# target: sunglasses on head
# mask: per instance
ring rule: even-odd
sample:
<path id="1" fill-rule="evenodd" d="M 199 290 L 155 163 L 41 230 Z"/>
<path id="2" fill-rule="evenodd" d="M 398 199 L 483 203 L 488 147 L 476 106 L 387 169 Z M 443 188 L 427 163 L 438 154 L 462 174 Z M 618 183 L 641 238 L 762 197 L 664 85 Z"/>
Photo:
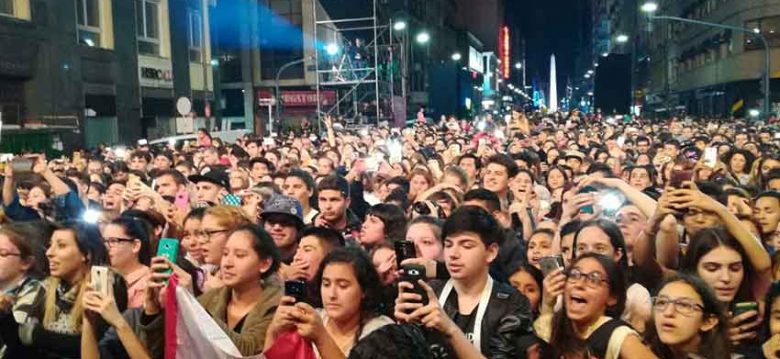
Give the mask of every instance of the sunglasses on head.
<path id="1" fill-rule="evenodd" d="M 413 206 L 413 211 L 419 215 L 424 216 L 434 216 L 440 219 L 446 219 L 446 214 L 442 207 L 435 203 L 430 201 L 424 202 L 416 202 Z M 437 213 L 434 215 L 429 205 L 428 204 L 432 205 L 436 210 Z"/>

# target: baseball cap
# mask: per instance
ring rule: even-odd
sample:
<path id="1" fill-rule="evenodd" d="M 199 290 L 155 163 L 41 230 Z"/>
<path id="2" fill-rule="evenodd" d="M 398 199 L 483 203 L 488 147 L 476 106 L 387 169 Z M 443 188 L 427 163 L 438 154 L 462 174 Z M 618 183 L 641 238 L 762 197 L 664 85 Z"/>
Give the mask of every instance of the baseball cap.
<path id="1" fill-rule="evenodd" d="M 230 191 L 230 187 L 229 176 L 226 170 L 220 168 L 216 168 L 204 167 L 200 172 L 200 174 L 192 175 L 188 177 L 188 180 L 196 184 L 203 181 L 212 183 L 222 187 L 228 191 Z"/>
<path id="2" fill-rule="evenodd" d="M 284 215 L 294 220 L 298 228 L 302 228 L 304 224 L 303 221 L 303 212 L 302 207 L 298 200 L 288 196 L 277 194 L 264 204 L 263 212 L 261 215 L 261 219 L 266 220 L 269 216 L 276 215 Z"/>

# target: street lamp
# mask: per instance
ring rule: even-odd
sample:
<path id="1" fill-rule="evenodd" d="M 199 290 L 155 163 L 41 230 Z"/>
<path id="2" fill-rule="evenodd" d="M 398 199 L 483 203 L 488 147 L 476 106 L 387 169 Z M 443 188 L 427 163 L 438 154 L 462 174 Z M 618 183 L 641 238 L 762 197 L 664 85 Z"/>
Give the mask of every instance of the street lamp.
<path id="1" fill-rule="evenodd" d="M 428 32 L 427 32 L 424 31 L 416 35 L 416 41 L 421 44 L 425 44 L 429 42 L 430 40 L 430 36 Z"/>
<path id="2" fill-rule="evenodd" d="M 462 55 L 458 52 L 454 53 L 453 53 L 451 57 L 453 61 L 460 61 L 462 59 Z"/>
<path id="3" fill-rule="evenodd" d="M 621 34 L 616 37 L 616 41 L 619 43 L 626 43 L 629 39 L 628 35 L 622 34 Z"/>
<path id="4" fill-rule="evenodd" d="M 402 21 L 398 21 L 394 23 L 393 28 L 396 31 L 401 31 L 405 30 L 407 26 L 406 22 Z"/>
<path id="5" fill-rule="evenodd" d="M 584 76 L 585 79 L 588 79 L 592 76 L 588 73 L 586 73 Z"/>
<path id="6" fill-rule="evenodd" d="M 658 10 L 658 4 L 654 1 L 646 1 L 641 7 L 641 11 L 647 13 L 652 13 Z"/>
<path id="7" fill-rule="evenodd" d="M 515 68 L 519 70 L 522 69 L 522 63 L 520 62 L 518 62 L 515 64 Z"/>
<path id="8" fill-rule="evenodd" d="M 750 116 L 754 118 L 758 117 L 760 113 L 760 111 L 756 109 L 751 109 L 748 111 Z"/>

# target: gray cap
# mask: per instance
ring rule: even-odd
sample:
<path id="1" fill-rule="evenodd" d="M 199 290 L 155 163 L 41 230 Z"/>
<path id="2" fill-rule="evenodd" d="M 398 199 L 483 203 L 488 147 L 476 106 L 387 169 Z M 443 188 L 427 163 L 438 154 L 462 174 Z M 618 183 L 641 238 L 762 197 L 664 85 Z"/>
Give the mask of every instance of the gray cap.
<path id="1" fill-rule="evenodd" d="M 298 200 L 288 196 L 277 194 L 264 204 L 263 212 L 261 215 L 261 219 L 265 220 L 268 216 L 276 214 L 285 215 L 295 220 L 299 227 L 303 227 L 303 210 L 301 205 Z"/>

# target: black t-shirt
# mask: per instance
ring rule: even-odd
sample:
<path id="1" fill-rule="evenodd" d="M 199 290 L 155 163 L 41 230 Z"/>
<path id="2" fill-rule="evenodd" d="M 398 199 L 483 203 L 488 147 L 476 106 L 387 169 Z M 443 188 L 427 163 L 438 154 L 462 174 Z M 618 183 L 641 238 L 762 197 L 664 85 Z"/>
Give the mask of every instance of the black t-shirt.
<path id="1" fill-rule="evenodd" d="M 468 338 L 469 342 L 474 343 L 474 336 L 475 322 L 476 312 L 479 306 L 476 306 L 471 313 L 467 315 L 461 314 L 458 312 L 453 319 L 455 323 L 466 336 Z"/>

